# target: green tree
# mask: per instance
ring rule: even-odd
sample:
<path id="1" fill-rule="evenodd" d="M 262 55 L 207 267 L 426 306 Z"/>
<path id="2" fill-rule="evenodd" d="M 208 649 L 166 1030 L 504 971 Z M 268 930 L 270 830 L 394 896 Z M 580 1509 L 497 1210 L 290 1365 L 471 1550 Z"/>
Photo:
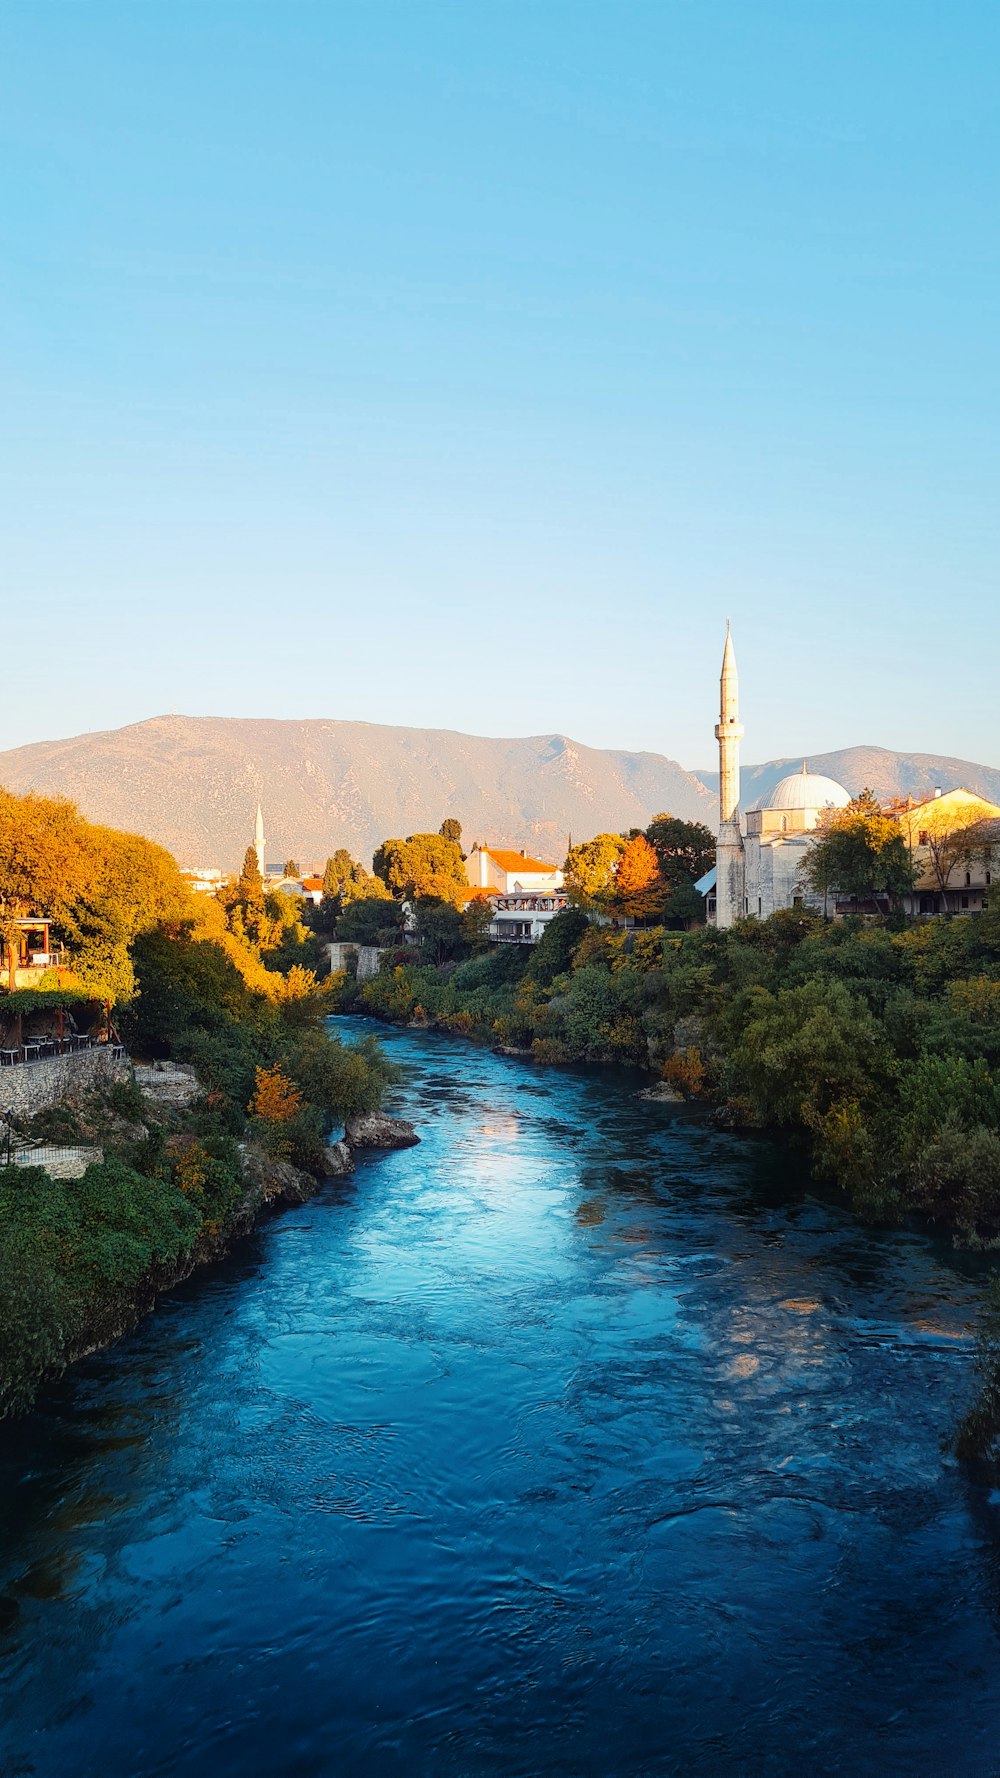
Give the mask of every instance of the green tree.
<path id="1" fill-rule="evenodd" d="M 317 924 L 322 931 L 332 932 L 340 915 L 354 902 L 362 900 L 389 900 L 389 891 L 380 878 L 370 873 L 343 848 L 339 848 L 332 857 L 327 859 L 323 875 L 323 895 L 318 914 Z"/>
<path id="2" fill-rule="evenodd" d="M 481 894 L 475 894 L 466 905 L 462 917 L 462 928 L 465 945 L 472 951 L 479 952 L 486 948 L 489 942 L 489 929 L 494 913 L 493 907 L 487 897 Z"/>
<path id="3" fill-rule="evenodd" d="M 439 832 L 441 837 L 453 843 L 460 848 L 462 839 L 462 829 L 461 824 L 456 818 L 447 818 L 442 822 Z"/>
<path id="4" fill-rule="evenodd" d="M 810 1126 L 840 1100 L 861 1100 L 885 1085 L 893 1069 L 881 1026 L 842 982 L 819 978 L 774 994 L 757 988 L 733 1001 L 728 1016 L 729 1064 L 737 1091 L 749 1098 L 759 1123 Z"/>
<path id="5" fill-rule="evenodd" d="M 437 876 L 448 878 L 466 889 L 468 882 L 465 865 L 460 848 L 455 841 L 439 834 L 417 833 L 404 840 L 390 839 L 383 842 L 374 855 L 373 870 L 393 895 L 409 895 L 422 880 Z"/>
<path id="6" fill-rule="evenodd" d="M 707 827 L 699 822 L 686 822 L 667 813 L 661 813 L 653 818 L 646 830 L 645 836 L 657 855 L 661 877 L 669 890 L 683 883 L 694 883 L 715 864 L 715 838 Z"/>
<path id="7" fill-rule="evenodd" d="M 300 868 L 298 862 L 293 859 L 287 859 L 283 866 L 283 875 L 287 878 L 296 879 L 300 878 L 301 874 Z"/>
<path id="8" fill-rule="evenodd" d="M 416 938 L 423 954 L 437 964 L 456 957 L 464 948 L 464 938 L 462 916 L 452 903 L 435 897 L 418 898 L 416 909 Z"/>
<path id="9" fill-rule="evenodd" d="M 705 918 L 705 899 L 695 888 L 692 882 L 680 881 L 668 894 L 663 906 L 663 916 L 666 923 L 675 928 L 686 929 L 694 923 L 704 924 Z"/>
<path id="10" fill-rule="evenodd" d="M 377 946 L 399 942 L 402 936 L 402 911 L 400 905 L 384 894 L 377 897 L 359 899 L 351 903 L 337 921 L 336 931 L 338 939 L 353 944 Z"/>
<path id="11" fill-rule="evenodd" d="M 572 906 L 561 911 L 546 925 L 538 944 L 531 950 L 527 966 L 528 975 L 539 984 L 548 984 L 569 969 L 576 949 L 590 929 L 586 914 L 578 907 Z"/>
<path id="12" fill-rule="evenodd" d="M 590 840 L 569 849 L 564 868 L 567 887 L 574 900 L 582 904 L 605 901 L 614 893 L 615 874 L 626 844 L 621 835 L 603 833 Z"/>
<path id="13" fill-rule="evenodd" d="M 885 896 L 891 903 L 913 889 L 917 871 L 897 822 L 883 811 L 875 795 L 866 788 L 842 810 L 829 812 L 811 844 L 803 865 L 803 883 L 826 900 L 834 888 L 851 897 L 856 907 L 858 900 Z"/>

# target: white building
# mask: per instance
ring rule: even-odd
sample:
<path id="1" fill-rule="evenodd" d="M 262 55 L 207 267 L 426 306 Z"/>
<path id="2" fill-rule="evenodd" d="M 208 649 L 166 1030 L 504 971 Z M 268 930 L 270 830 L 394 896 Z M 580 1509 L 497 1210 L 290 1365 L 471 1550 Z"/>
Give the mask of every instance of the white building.
<path id="1" fill-rule="evenodd" d="M 218 868 L 198 867 L 184 867 L 180 873 L 191 891 L 196 894 L 213 895 L 231 881 L 231 877 Z"/>
<path id="2" fill-rule="evenodd" d="M 562 870 L 528 855 L 525 851 L 476 846 L 467 860 L 467 874 L 471 887 L 485 892 L 493 910 L 488 936 L 494 943 L 537 944 L 549 922 L 568 905 Z"/>
<path id="3" fill-rule="evenodd" d="M 695 885 L 707 899 L 707 917 L 722 929 L 745 917 L 766 918 L 778 910 L 802 904 L 822 911 L 822 900 L 801 886 L 802 868 L 814 831 L 826 810 L 845 808 L 851 799 L 848 791 L 833 779 L 809 772 L 804 761 L 801 770 L 785 777 L 742 819 L 740 809 L 739 745 L 744 732 L 739 716 L 738 677 L 732 638 L 727 627 L 720 691 L 720 716 L 714 732 L 719 743 L 720 801 L 716 867 Z"/>

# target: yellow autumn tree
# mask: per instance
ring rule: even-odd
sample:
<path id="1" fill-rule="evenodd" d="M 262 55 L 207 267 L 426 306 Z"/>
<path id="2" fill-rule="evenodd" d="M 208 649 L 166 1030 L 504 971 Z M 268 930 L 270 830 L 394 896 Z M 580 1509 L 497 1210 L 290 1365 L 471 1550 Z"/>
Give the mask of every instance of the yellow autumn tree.
<path id="1" fill-rule="evenodd" d="M 249 1106 L 250 1114 L 265 1123 L 278 1125 L 288 1123 L 301 1111 L 303 1104 L 302 1093 L 277 1064 L 269 1068 L 257 1067 L 255 1073 L 256 1082 L 254 1095 Z"/>

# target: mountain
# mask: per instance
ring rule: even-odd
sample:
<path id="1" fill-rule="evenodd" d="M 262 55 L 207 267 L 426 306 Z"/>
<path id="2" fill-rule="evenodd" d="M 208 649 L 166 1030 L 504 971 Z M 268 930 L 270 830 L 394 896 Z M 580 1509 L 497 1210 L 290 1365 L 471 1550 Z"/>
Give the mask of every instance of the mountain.
<path id="1" fill-rule="evenodd" d="M 142 833 L 166 845 L 183 864 L 234 868 L 252 839 L 257 800 L 264 806 L 268 862 L 294 857 L 306 868 L 343 845 L 367 864 L 380 840 L 438 828 L 447 815 L 460 819 L 467 848 L 475 839 L 524 847 L 561 863 L 569 831 L 578 839 L 644 824 L 663 809 L 688 819 L 714 820 L 714 799 L 697 779 L 660 754 L 592 750 L 561 735 L 495 740 L 456 733 L 331 720 L 295 721 L 192 718 L 170 715 L 118 729 L 0 752 L 0 782 L 13 791 L 67 795 L 93 820 Z"/>
<path id="2" fill-rule="evenodd" d="M 874 746 L 859 746 L 821 754 L 805 755 L 810 771 L 829 776 L 855 795 L 868 786 L 882 799 L 909 795 L 917 799 L 933 794 L 934 789 L 964 787 L 1000 804 L 1000 769 L 937 754 L 905 754 Z M 742 807 L 751 808 L 783 777 L 801 768 L 803 755 L 743 767 L 741 774 Z M 714 795 L 718 793 L 718 773 L 700 771 L 693 774 Z"/>

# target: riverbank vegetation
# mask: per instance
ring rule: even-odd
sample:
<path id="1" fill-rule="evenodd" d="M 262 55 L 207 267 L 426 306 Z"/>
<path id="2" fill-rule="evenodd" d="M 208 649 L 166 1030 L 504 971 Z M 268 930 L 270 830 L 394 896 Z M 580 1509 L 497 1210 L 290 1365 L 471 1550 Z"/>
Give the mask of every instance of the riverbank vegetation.
<path id="1" fill-rule="evenodd" d="M 481 1041 L 530 1052 L 538 1061 L 614 1061 L 651 1069 L 686 1096 L 707 1100 L 733 1126 L 784 1130 L 807 1149 L 815 1171 L 845 1187 L 861 1217 L 894 1221 L 915 1210 L 946 1226 L 965 1244 L 1000 1242 L 1000 913 L 914 924 L 849 918 L 832 924 L 795 909 L 727 931 L 618 930 L 594 924 L 573 908 L 554 919 L 537 948 L 497 947 L 440 967 L 410 956 L 389 957 L 373 980 L 341 986 L 342 998 L 382 1018 L 427 1020 Z"/>
<path id="2" fill-rule="evenodd" d="M 346 1047 L 328 1034 L 329 984 L 315 974 L 320 945 L 286 897 L 265 893 L 254 858 L 220 899 L 192 896 L 169 853 L 133 837 L 91 827 L 68 803 L 0 794 L 0 912 L 8 922 L 42 912 L 50 919 L 66 965 L 43 973 L 37 988 L 0 995 L 0 1016 L 103 1002 L 133 1057 L 184 1064 L 195 1071 L 187 1103 L 157 1102 L 121 1081 L 17 1124 L 17 1138 L 85 1146 L 101 1156 L 77 1179 L 54 1178 L 44 1167 L 0 1166 L 0 1416 L 29 1406 L 41 1378 L 125 1329 L 164 1284 L 219 1253 L 268 1198 L 268 1178 L 289 1166 L 320 1174 L 331 1130 L 356 1113 L 377 1109 L 391 1072 L 376 1041 Z"/>

